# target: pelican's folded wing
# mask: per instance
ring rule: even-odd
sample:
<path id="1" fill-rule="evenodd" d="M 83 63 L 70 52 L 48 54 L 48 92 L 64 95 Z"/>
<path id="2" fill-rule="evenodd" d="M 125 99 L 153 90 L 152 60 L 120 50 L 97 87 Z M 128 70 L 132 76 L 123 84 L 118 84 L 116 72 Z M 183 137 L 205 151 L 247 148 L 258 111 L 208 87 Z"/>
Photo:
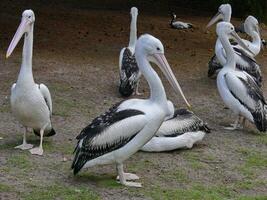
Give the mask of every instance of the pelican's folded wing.
<path id="1" fill-rule="evenodd" d="M 121 104 L 117 104 L 102 115 L 94 119 L 91 124 L 84 128 L 81 132 L 77 137 L 78 141 L 75 151 L 76 153 L 72 166 L 75 174 L 81 169 L 86 162 L 93 159 L 122 147 L 135 137 L 138 132 L 146 125 L 146 119 L 144 114 L 142 111 L 131 109 L 122 110 L 118 111 L 119 105 Z"/>
<path id="2" fill-rule="evenodd" d="M 263 94 L 261 90 L 250 75 L 243 73 L 243 75 L 235 73 L 236 74 L 230 73 L 226 73 L 225 76 L 225 80 L 228 88 L 232 94 L 240 103 L 243 106 L 252 114 L 254 121 L 255 124 L 259 130 L 264 131 L 266 130 L 266 105 L 265 100 Z"/>
<path id="3" fill-rule="evenodd" d="M 46 85 L 42 84 L 40 84 L 39 87 L 39 89 L 44 98 L 45 101 L 47 105 L 50 112 L 50 117 L 52 114 L 52 101 L 51 96 L 49 90 Z"/>

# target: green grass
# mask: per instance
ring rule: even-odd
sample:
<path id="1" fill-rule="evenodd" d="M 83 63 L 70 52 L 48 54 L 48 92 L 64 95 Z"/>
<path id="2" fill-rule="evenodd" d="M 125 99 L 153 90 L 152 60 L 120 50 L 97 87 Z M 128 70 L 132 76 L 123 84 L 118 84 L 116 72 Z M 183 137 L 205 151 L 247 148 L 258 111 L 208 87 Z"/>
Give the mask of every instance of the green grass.
<path id="1" fill-rule="evenodd" d="M 253 149 L 242 147 L 244 148 L 239 148 L 237 151 L 242 154 L 242 155 L 244 162 L 242 165 L 237 167 L 238 171 L 239 169 L 243 175 L 248 178 L 255 178 L 255 177 L 257 174 L 257 172 L 267 167 L 267 155 L 266 151 L 257 151 Z"/>
<path id="2" fill-rule="evenodd" d="M 267 199 L 267 195 L 263 195 L 265 196 L 243 196 L 238 198 L 238 200 L 266 200 Z"/>
<path id="3" fill-rule="evenodd" d="M 56 185 L 52 185 L 44 187 L 36 186 L 37 187 L 32 186 L 31 191 L 26 193 L 22 193 L 22 199 L 27 200 L 50 200 L 54 199 L 71 200 L 96 200 L 100 199 L 98 195 L 94 193 L 88 188 L 79 186 L 79 187 L 70 186 L 66 186 L 58 184 L 54 184 Z"/>
<path id="4" fill-rule="evenodd" d="M 234 196 L 233 191 L 232 189 L 224 185 L 210 187 L 206 187 L 202 185 L 196 184 L 191 187 L 192 188 L 184 189 L 172 189 L 160 187 L 156 187 L 146 191 L 146 196 L 151 197 L 155 200 L 166 200 L 170 199 L 189 200 L 204 200 L 202 199 L 209 200 L 217 200 L 228 199 L 232 196 Z"/>
<path id="5" fill-rule="evenodd" d="M 259 135 L 257 138 L 258 142 L 263 144 L 267 145 L 267 135 L 265 134 L 263 135 Z"/>
<path id="6" fill-rule="evenodd" d="M 1 183 L 0 184 L 0 192 L 7 192 L 11 191 L 11 187 L 8 185 Z"/>
<path id="7" fill-rule="evenodd" d="M 82 173 L 82 174 L 77 176 L 76 179 L 83 182 L 88 182 L 88 181 L 92 182 L 98 186 L 100 187 L 107 188 L 121 188 L 125 187 L 123 186 L 119 183 L 116 180 L 116 176 L 112 174 L 108 174 L 94 175 L 90 173 Z"/>
<path id="8" fill-rule="evenodd" d="M 15 168 L 14 167 L 24 171 L 29 171 L 33 166 L 33 165 L 30 161 L 28 155 L 24 154 L 20 153 L 22 154 L 16 155 L 12 155 L 8 158 L 7 162 L 7 166 L 11 168 Z"/>
<path id="9" fill-rule="evenodd" d="M 198 169 L 202 169 L 204 168 L 204 164 L 199 160 L 201 155 L 198 155 L 200 154 L 192 151 L 188 152 L 185 153 L 187 154 L 184 154 L 185 159 L 187 160 L 191 168 L 198 170 Z"/>

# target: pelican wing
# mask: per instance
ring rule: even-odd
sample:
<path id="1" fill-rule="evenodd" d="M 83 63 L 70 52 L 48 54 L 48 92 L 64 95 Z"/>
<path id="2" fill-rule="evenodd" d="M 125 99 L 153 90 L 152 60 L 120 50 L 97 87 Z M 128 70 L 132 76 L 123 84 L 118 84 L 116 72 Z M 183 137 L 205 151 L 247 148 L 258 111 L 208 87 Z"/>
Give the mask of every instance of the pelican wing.
<path id="1" fill-rule="evenodd" d="M 255 124 L 260 131 L 265 131 L 267 127 L 266 116 L 266 104 L 262 91 L 250 75 L 246 73 L 226 73 L 225 75 L 225 79 L 227 86 L 231 93 L 240 103 L 243 106 L 252 114 L 254 121 Z"/>
<path id="2" fill-rule="evenodd" d="M 50 112 L 50 117 L 52 114 L 52 101 L 51 96 L 49 90 L 47 86 L 43 84 L 40 84 L 39 87 L 39 89 L 44 98 L 45 101 L 47 106 L 48 106 L 48 108 Z"/>
<path id="3" fill-rule="evenodd" d="M 75 151 L 76 154 L 72 165 L 72 169 L 74 169 L 74 174 L 78 173 L 83 166 L 86 162 L 110 152 L 118 149 L 122 147 L 130 141 L 146 124 L 146 119 L 144 114 L 142 111 L 131 109 L 122 110 L 118 111 L 119 105 L 121 104 L 117 104 L 106 112 L 93 120 L 92 123 L 85 127 L 77 137 L 78 141 Z"/>
<path id="4" fill-rule="evenodd" d="M 180 109 L 176 110 L 173 117 L 163 122 L 163 123 L 156 134 L 156 136 L 163 137 L 175 137 L 179 135 L 181 135 L 187 132 L 192 132 L 201 130 L 206 132 L 210 132 L 210 130 L 204 122 L 192 112 L 186 109 Z"/>
<path id="5" fill-rule="evenodd" d="M 249 75 L 251 75 L 259 86 L 263 85 L 262 84 L 262 73 L 260 67 L 257 63 L 255 59 L 248 55 L 243 49 L 234 47 L 235 52 L 240 58 L 236 64 L 236 68 L 242 71 L 246 71 Z"/>
<path id="6" fill-rule="evenodd" d="M 124 96 L 130 96 L 134 90 L 139 79 L 141 74 L 140 73 L 135 57 L 131 52 L 129 48 L 125 48 L 123 53 L 122 58 L 120 70 L 120 85 L 119 89 L 120 93 Z"/>
<path id="7" fill-rule="evenodd" d="M 218 72 L 222 69 L 223 66 L 220 63 L 216 55 L 213 55 L 213 56 L 209 62 L 208 65 L 208 77 L 210 77 L 217 76 Z"/>

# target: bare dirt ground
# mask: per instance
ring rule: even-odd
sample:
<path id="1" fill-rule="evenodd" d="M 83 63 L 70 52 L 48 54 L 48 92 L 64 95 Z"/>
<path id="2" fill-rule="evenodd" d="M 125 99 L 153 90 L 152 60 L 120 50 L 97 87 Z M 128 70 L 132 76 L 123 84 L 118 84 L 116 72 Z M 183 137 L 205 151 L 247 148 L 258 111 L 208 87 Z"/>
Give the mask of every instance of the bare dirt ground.
<path id="1" fill-rule="evenodd" d="M 207 135 L 202 142 L 194 146 L 193 150 L 183 150 L 156 154 L 139 152 L 130 158 L 126 163 L 126 170 L 140 175 L 143 189 L 125 188 L 116 183 L 114 179 L 116 175 L 114 165 L 95 167 L 84 171 L 75 177 L 70 170 L 74 147 L 76 143 L 75 137 L 93 118 L 106 110 L 115 103 L 121 100 L 117 90 L 118 78 L 118 59 L 120 49 L 128 44 L 129 26 L 130 19 L 128 11 L 89 10 L 56 5 L 36 5 L 32 7 L 36 14 L 34 37 L 33 73 L 37 83 L 45 83 L 49 88 L 52 95 L 54 108 L 53 123 L 57 133 L 54 137 L 45 139 L 44 148 L 45 152 L 43 157 L 33 156 L 27 151 L 15 150 L 13 147 L 21 143 L 24 130 L 12 116 L 10 110 L 9 98 L 11 85 L 16 81 L 20 66 L 22 41 L 13 54 L 7 61 L 5 57 L 6 50 L 20 22 L 20 16 L 26 4 L 12 1 L 1 2 L 0 25 L 0 137 L 4 138 L 0 140 L 0 199 L 153 199 L 267 199 L 267 135 L 258 133 L 253 125 L 249 125 L 242 131 L 225 131 L 222 127 L 233 122 L 234 118 L 230 110 L 226 110 L 217 92 L 215 81 L 207 78 L 207 63 L 213 52 L 216 37 L 214 29 L 206 31 L 205 26 L 209 19 L 205 17 L 182 15 L 182 19 L 193 23 L 197 28 L 187 31 L 179 31 L 170 29 L 168 25 L 169 16 L 146 15 L 139 11 L 138 22 L 138 34 L 149 33 L 159 38 L 165 46 L 165 54 L 185 93 L 193 106 L 194 112 L 207 122 L 212 129 L 212 133 Z M 168 96 L 178 107 L 185 107 L 181 98 L 177 98 L 170 86 L 163 77 L 163 80 Z M 267 51 L 263 51 L 257 58 L 262 67 L 264 78 L 267 74 Z M 144 98 L 150 94 L 147 85 L 143 79 L 140 87 L 144 92 Z M 32 134 L 29 138 L 34 145 L 39 145 L 39 139 Z M 263 37 L 267 38 L 266 27 L 263 32 Z M 263 89 L 265 96 L 267 87 L 265 83 Z M 234 23 L 238 24 L 239 20 L 233 19 Z"/>

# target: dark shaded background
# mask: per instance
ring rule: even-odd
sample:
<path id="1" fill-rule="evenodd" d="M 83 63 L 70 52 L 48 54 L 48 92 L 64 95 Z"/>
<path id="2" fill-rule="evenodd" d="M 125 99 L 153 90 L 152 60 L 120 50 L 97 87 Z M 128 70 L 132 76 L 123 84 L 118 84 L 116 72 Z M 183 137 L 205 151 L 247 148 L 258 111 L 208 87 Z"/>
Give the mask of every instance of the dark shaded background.
<path id="1" fill-rule="evenodd" d="M 204 15 L 206 16 L 216 12 L 219 5 L 223 3 L 231 3 L 233 10 L 233 16 L 245 18 L 248 15 L 253 15 L 257 17 L 260 21 L 267 21 L 267 0 L 204 0 L 206 1 L 200 0 L 127 0 L 84 0 L 19 0 L 21 5 L 22 9 L 27 8 L 35 8 L 44 5 L 49 5 L 69 7 L 77 8 L 82 9 L 98 9 L 119 10 L 123 10 L 128 9 L 133 6 L 137 6 L 143 12 L 151 13 L 157 15 L 163 15 L 172 11 L 182 14 Z M 15 5 L 18 5 L 18 0 L 1 0 L 0 5 L 0 11 L 4 11 L 7 1 L 11 8 L 15 1 Z"/>

